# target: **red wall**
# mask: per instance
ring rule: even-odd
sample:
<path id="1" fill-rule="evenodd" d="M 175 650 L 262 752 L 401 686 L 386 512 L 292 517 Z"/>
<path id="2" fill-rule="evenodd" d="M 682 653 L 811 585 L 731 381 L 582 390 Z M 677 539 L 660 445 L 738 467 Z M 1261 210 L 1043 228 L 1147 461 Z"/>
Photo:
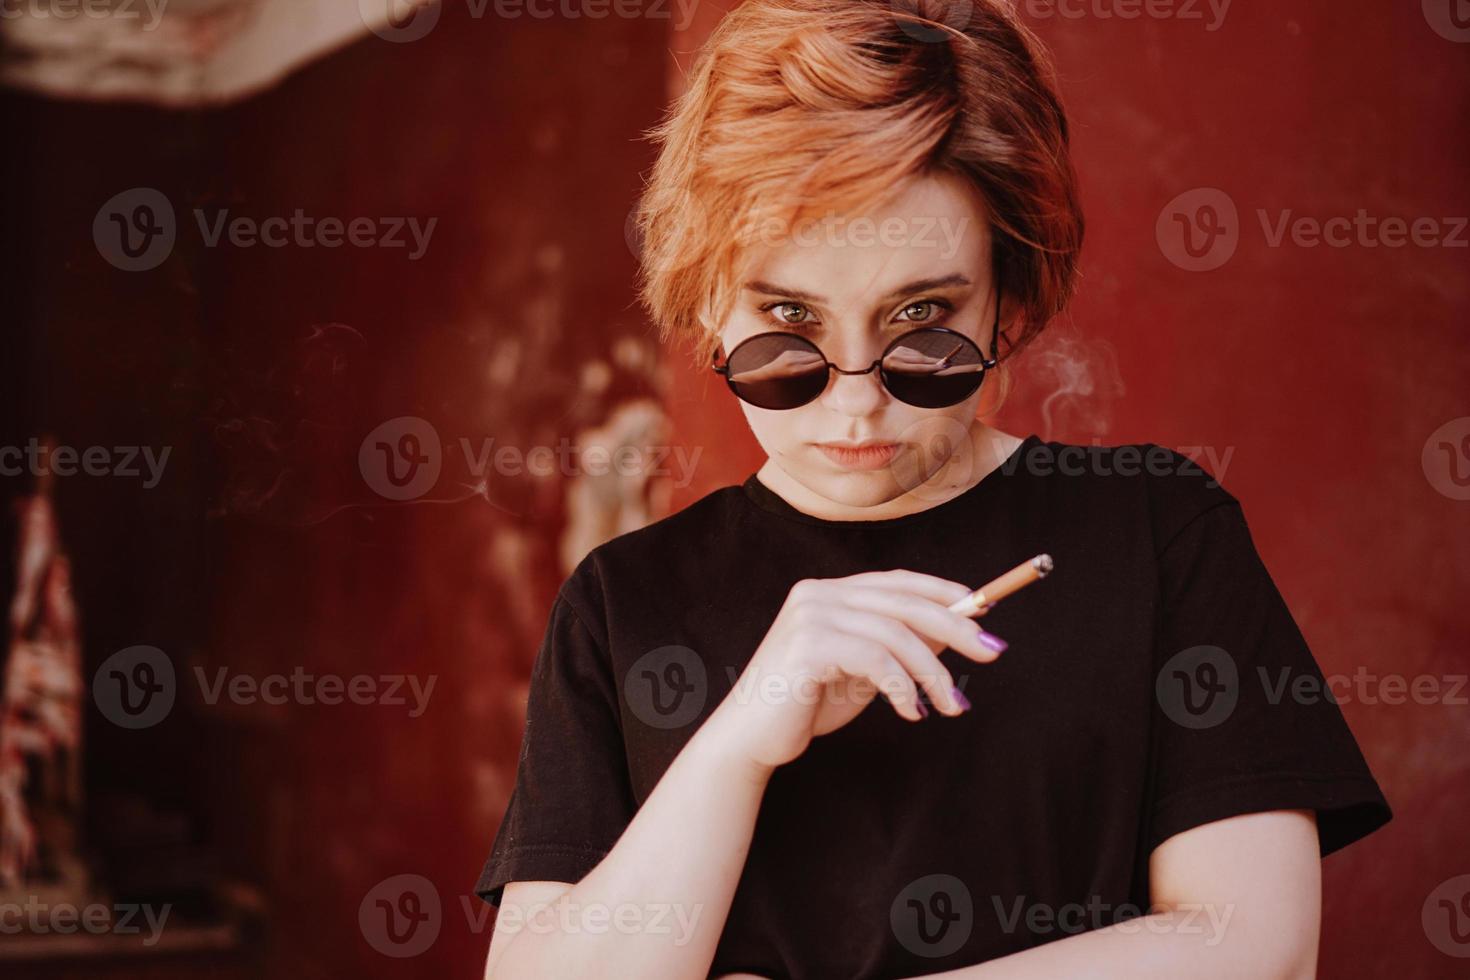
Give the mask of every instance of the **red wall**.
<path id="1" fill-rule="evenodd" d="M 368 37 L 232 109 L 188 114 L 0 96 L 17 141 L 4 158 L 7 379 L 0 444 L 48 430 L 69 445 L 172 444 L 170 477 L 153 492 L 124 481 L 59 481 L 57 495 L 84 624 L 89 671 L 120 647 L 154 643 L 191 668 L 438 676 L 432 709 L 416 720 L 391 707 L 224 709 L 187 699 L 156 729 L 126 734 L 87 714 L 92 839 L 113 869 L 146 868 L 165 826 L 198 874 L 260 886 L 270 927 L 238 968 L 295 977 L 475 975 L 490 933 L 468 893 L 505 805 L 521 731 L 523 682 L 562 574 L 565 481 L 502 480 L 475 498 L 448 469 L 434 495 L 456 504 L 390 506 L 363 486 L 355 449 L 374 425 L 406 413 L 432 420 L 449 445 L 461 436 L 529 448 L 603 424 L 611 407 L 644 395 L 662 396 L 685 449 L 702 451 L 693 485 L 674 489 L 674 507 L 747 476 L 763 459 L 719 380 L 666 351 L 666 375 L 616 351 L 651 341 L 635 306 L 624 222 L 652 156 L 641 142 L 720 7 L 707 2 L 681 37 L 657 20 L 471 21 L 452 3 L 431 36 L 405 45 Z M 1469 414 L 1465 248 L 1269 245 L 1255 212 L 1444 219 L 1468 215 L 1467 46 L 1436 34 L 1416 2 L 1359 6 L 1304 0 L 1290 6 L 1234 3 L 1216 31 L 1199 20 L 1028 15 L 1059 61 L 1089 222 L 1081 291 L 1070 314 L 1024 361 L 1000 425 L 1057 439 L 1209 447 L 1226 486 L 1243 501 L 1260 549 L 1326 672 L 1449 676 L 1470 671 L 1470 620 L 1458 598 L 1470 576 L 1470 505 L 1420 463 L 1432 432 Z M 1464 751 L 1470 707 L 1352 703 L 1343 708 L 1397 814 L 1390 826 L 1327 861 L 1322 976 L 1452 976 L 1464 971 L 1427 941 L 1419 913 L 1436 885 L 1470 869 Z M 134 186 L 156 186 L 176 203 L 257 214 L 439 216 L 432 249 L 416 264 L 395 253 L 292 249 L 235 253 L 184 248 L 152 274 L 121 273 L 101 260 L 90 231 L 101 202 Z M 369 944 L 358 906 L 379 882 L 405 872 L 429 877 L 444 901 L 440 937 L 423 955 L 389 961 Z M 1155 235 L 1166 204 L 1202 186 L 1222 190 L 1238 210 L 1235 253 L 1211 272 L 1181 269 L 1177 242 Z M 509 381 L 486 368 L 509 339 L 528 357 Z M 129 840 L 108 813 L 156 824 Z M 1092 387 L 1061 384 L 1058 368 L 1081 365 Z"/>

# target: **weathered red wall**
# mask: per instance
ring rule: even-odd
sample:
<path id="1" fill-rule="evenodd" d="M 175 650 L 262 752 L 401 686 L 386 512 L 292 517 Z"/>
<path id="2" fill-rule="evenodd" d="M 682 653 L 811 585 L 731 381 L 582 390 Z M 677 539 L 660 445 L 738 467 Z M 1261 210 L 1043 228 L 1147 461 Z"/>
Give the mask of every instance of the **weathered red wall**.
<path id="1" fill-rule="evenodd" d="M 268 930 L 246 949 L 217 958 L 262 977 L 475 976 L 490 938 L 490 910 L 470 893 L 510 794 L 524 719 L 524 687 L 554 593 L 569 570 L 562 549 L 572 474 L 493 476 L 478 493 L 457 441 L 529 451 L 604 425 L 612 408 L 655 395 L 656 348 L 631 302 L 635 261 L 624 223 L 653 151 L 638 136 L 655 122 L 664 95 L 666 22 L 652 18 L 503 18 L 447 3 L 432 33 L 408 44 L 367 36 L 236 106 L 188 112 L 64 103 L 7 91 L 0 104 L 20 141 L 7 148 L 3 242 L 12 289 L 7 292 L 7 392 L 0 446 L 50 431 L 62 445 L 171 445 L 166 479 L 146 492 L 135 481 L 76 477 L 56 481 L 63 535 L 72 554 L 89 677 L 112 652 L 139 643 L 163 648 L 180 678 L 177 707 L 152 729 L 124 732 L 88 706 L 88 848 L 113 895 L 151 868 L 214 884 L 235 879 L 260 887 Z M 191 209 L 249 217 L 436 218 L 425 254 L 409 261 L 404 248 L 202 246 Z M 248 675 L 411 675 L 437 684 L 421 718 L 389 704 L 210 704 L 200 698 L 194 668 Z M 107 264 L 93 240 L 93 217 L 114 193 L 154 187 L 173 203 L 179 242 L 158 269 L 126 273 Z M 417 415 L 438 429 L 443 472 L 431 490 L 402 504 L 383 498 L 360 469 L 358 448 L 376 425 Z M 413 957 L 384 955 L 381 916 L 365 929 L 358 910 L 398 874 L 427 878 L 441 900 L 437 939 Z M 203 964 L 171 959 L 136 967 L 149 976 L 203 975 Z M 158 860 L 152 835 L 177 846 Z M 0 504 L 22 486 L 0 482 Z M 118 832 L 127 813 L 138 832 Z"/>
<path id="2" fill-rule="evenodd" d="M 439 675 L 432 708 L 418 720 L 387 707 L 244 710 L 185 703 L 161 726 L 131 738 L 91 711 L 89 790 L 100 814 L 142 795 L 183 821 L 227 874 L 263 884 L 273 927 L 259 951 L 271 976 L 472 976 L 483 954 L 490 924 L 462 906 L 504 807 L 520 734 L 522 685 L 564 565 L 565 481 L 506 480 L 454 505 L 388 505 L 362 485 L 355 447 L 373 425 L 406 413 L 432 420 L 449 447 L 461 436 L 530 448 L 602 423 L 613 406 L 662 391 L 680 445 L 702 453 L 693 485 L 674 488 L 674 507 L 748 475 L 762 458 L 719 380 L 666 352 L 666 376 L 650 373 L 623 224 L 651 155 L 638 138 L 679 83 L 677 67 L 722 12 L 705 3 L 691 31 L 671 39 L 666 20 L 471 20 L 454 4 L 428 38 L 399 46 L 369 37 L 231 110 L 186 115 L 5 96 L 23 139 L 5 158 L 7 318 L 19 326 L 6 359 L 28 368 L 5 393 L 4 442 L 44 429 L 74 445 L 152 442 L 176 447 L 169 479 L 154 492 L 116 481 L 62 481 L 58 493 L 93 667 L 121 645 L 157 643 L 187 668 Z M 1465 415 L 1467 293 L 1464 248 L 1268 246 L 1255 212 L 1445 219 L 1468 214 L 1467 47 L 1434 33 L 1417 3 L 1344 10 L 1326 0 L 1291 6 L 1233 4 L 1217 31 L 1198 21 L 1029 15 L 1060 63 L 1089 223 L 1082 290 L 1069 317 L 1023 363 L 1002 426 L 1075 442 L 1151 441 L 1214 451 L 1227 487 L 1243 500 L 1260 548 L 1327 673 L 1465 674 L 1470 623 L 1456 596 L 1470 578 L 1470 512 L 1425 476 L 1420 455 L 1435 429 Z M 1343 707 L 1397 813 L 1393 824 L 1327 862 L 1322 977 L 1457 975 L 1459 964 L 1428 944 L 1419 912 L 1437 884 L 1467 871 L 1466 706 L 1349 703 Z M 103 263 L 91 239 L 91 218 L 113 192 L 156 185 L 176 202 L 263 214 L 438 215 L 433 248 L 416 264 L 382 251 L 183 252 L 152 275 L 123 274 Z M 402 872 L 429 877 L 445 904 L 438 941 L 420 956 L 392 961 L 371 947 L 358 922 L 359 903 L 381 881 Z M 1154 232 L 1166 204 L 1200 186 L 1224 190 L 1240 213 L 1234 257 L 1212 272 L 1181 270 Z M 1088 365 L 1094 393 L 1063 393 L 1058 367 Z M 509 339 L 528 357 L 507 375 L 493 368 Z M 433 497 L 461 495 L 463 473 L 447 469 Z"/>

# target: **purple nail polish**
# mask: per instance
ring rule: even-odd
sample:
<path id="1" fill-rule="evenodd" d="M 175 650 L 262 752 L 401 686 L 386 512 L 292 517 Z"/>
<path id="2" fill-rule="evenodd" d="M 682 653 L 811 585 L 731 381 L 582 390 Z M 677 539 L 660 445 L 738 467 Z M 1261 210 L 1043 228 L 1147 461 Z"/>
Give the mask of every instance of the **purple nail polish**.
<path id="1" fill-rule="evenodd" d="M 1003 652 L 1008 646 L 1007 641 L 992 633 L 991 633 L 980 627 L 978 631 L 979 640 L 983 645 L 997 653 Z"/>
<path id="2" fill-rule="evenodd" d="M 958 687 L 952 687 L 952 694 L 957 703 L 961 706 L 962 710 L 970 710 L 972 705 Z"/>
<path id="3" fill-rule="evenodd" d="M 916 708 L 921 718 L 927 718 L 930 712 L 927 706 L 921 700 L 916 702 Z"/>

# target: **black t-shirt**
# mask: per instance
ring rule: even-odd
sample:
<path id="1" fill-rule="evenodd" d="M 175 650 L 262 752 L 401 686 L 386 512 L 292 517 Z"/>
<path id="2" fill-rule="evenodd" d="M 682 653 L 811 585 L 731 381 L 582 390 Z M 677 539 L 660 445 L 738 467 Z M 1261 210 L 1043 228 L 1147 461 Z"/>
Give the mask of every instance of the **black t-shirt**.
<path id="1" fill-rule="evenodd" d="M 1238 501 L 1189 458 L 1156 444 L 1105 447 L 1046 442 L 1033 435 L 970 490 L 918 513 L 877 521 L 830 521 L 801 513 L 755 478 L 714 491 L 676 514 L 600 545 L 579 564 L 556 597 L 531 677 L 525 733 L 512 797 L 475 891 L 494 905 L 511 880 L 578 881 L 606 855 L 679 750 L 728 693 L 797 580 L 895 568 L 921 571 L 975 586 L 1041 552 L 1054 556 L 1054 573 L 1008 598 L 978 621 L 1011 644 L 996 662 L 981 665 L 947 648 L 940 653 L 974 710 L 909 723 L 880 696 L 846 727 L 822 736 L 770 778 L 712 972 L 749 971 L 775 978 L 868 978 L 922 975 L 981 962 L 1149 911 L 1149 852 L 1166 838 L 1197 825 L 1252 811 L 1314 808 L 1324 856 L 1383 826 L 1392 814 L 1295 622 L 1259 557 Z M 700 861 L 699 854 L 668 854 L 668 861 Z"/>

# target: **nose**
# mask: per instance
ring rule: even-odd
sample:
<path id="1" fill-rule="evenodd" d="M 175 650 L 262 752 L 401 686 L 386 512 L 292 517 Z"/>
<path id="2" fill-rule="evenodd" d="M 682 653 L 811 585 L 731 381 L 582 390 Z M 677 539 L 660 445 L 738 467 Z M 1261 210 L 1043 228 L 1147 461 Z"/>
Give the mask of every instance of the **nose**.
<path id="1" fill-rule="evenodd" d="M 822 397 L 823 403 L 830 409 L 840 414 L 856 418 L 868 415 L 878 409 L 889 397 L 882 385 L 877 367 L 865 374 L 845 374 L 835 370 L 830 371 L 831 379 Z M 833 363 L 850 371 L 859 371 L 873 363 L 876 353 L 857 351 L 850 352 L 847 358 L 840 360 L 834 358 Z M 868 353 L 867 360 L 852 358 L 851 353 Z"/>

